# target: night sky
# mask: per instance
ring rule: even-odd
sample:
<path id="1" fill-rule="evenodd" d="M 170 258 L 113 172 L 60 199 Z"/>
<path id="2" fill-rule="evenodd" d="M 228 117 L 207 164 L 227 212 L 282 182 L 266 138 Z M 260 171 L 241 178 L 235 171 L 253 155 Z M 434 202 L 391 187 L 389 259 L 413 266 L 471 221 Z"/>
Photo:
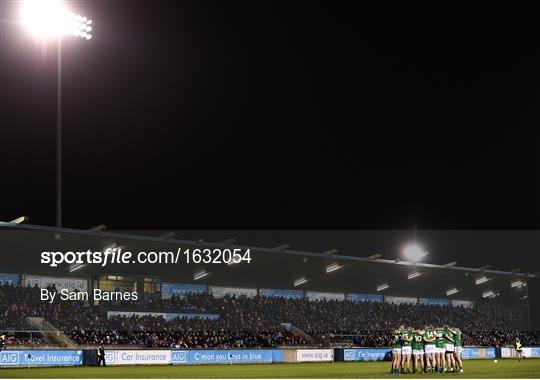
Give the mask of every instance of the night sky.
<path id="1" fill-rule="evenodd" d="M 239 228 L 390 228 L 531 229 L 540 228 L 540 159 L 538 119 L 539 19 L 535 5 L 480 3 L 340 2 L 250 1 L 115 1 L 75 1 L 69 6 L 94 20 L 94 38 L 88 42 L 69 37 L 63 43 L 64 145 L 64 226 L 84 229 L 104 222 L 112 229 Z M 2 0 L 0 42 L 0 150 L 2 154 L 0 221 L 27 214 L 34 224 L 55 225 L 56 43 L 41 46 L 17 23 L 18 3 Z"/>

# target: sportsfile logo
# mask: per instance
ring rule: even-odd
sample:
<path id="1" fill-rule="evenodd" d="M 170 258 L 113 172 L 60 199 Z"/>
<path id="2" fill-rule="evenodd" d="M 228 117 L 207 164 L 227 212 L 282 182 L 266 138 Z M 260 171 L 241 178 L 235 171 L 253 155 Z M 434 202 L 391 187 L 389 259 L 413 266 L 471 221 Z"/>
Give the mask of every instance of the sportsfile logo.
<path id="1" fill-rule="evenodd" d="M 204 264 L 228 264 L 251 263 L 251 252 L 249 248 L 244 249 L 238 248 L 204 248 L 186 249 L 180 248 L 176 251 L 142 251 L 136 252 L 126 251 L 121 247 L 109 247 L 102 251 L 93 251 L 89 249 L 85 251 L 45 251 L 41 252 L 41 264 L 45 264 L 51 267 L 57 267 L 63 264 L 68 264 L 76 267 L 91 264 L 98 265 L 104 267 L 110 264 Z"/>

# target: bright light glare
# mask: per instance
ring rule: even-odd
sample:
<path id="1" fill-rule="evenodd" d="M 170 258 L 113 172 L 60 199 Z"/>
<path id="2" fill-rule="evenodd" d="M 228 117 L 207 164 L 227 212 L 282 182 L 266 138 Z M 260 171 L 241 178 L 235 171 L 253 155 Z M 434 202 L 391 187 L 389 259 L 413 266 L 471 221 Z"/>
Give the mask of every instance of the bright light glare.
<path id="1" fill-rule="evenodd" d="M 522 281 L 518 280 L 519 281 L 515 281 L 511 283 L 511 287 L 513 288 L 522 286 L 525 284 Z"/>
<path id="2" fill-rule="evenodd" d="M 404 256 L 409 260 L 415 262 L 416 262 L 420 261 L 423 257 L 427 255 L 427 253 L 423 248 L 416 244 L 409 244 L 411 245 L 407 245 L 403 251 Z"/>
<path id="3" fill-rule="evenodd" d="M 208 274 L 208 273 L 204 271 L 200 271 L 202 272 L 199 272 L 195 274 L 194 275 L 194 280 L 198 280 L 203 278 L 209 275 Z"/>
<path id="4" fill-rule="evenodd" d="M 495 295 L 496 294 L 492 291 L 488 291 L 488 292 L 483 293 L 483 298 L 494 297 Z"/>
<path id="5" fill-rule="evenodd" d="M 330 273 L 335 271 L 341 269 L 341 266 L 339 264 L 335 263 L 328 265 L 325 269 L 326 273 Z"/>
<path id="6" fill-rule="evenodd" d="M 64 35 L 71 35 L 80 37 L 88 40 L 92 38 L 90 25 L 93 21 L 70 12 L 62 2 L 58 0 L 23 0 L 22 5 L 21 16 L 22 22 L 30 31 L 34 35 L 38 38 L 43 39 L 47 39 L 58 38 Z"/>
<path id="7" fill-rule="evenodd" d="M 482 276 L 482 277 L 476 279 L 475 282 L 478 285 L 484 283 L 488 281 L 488 278 L 486 276 Z"/>
<path id="8" fill-rule="evenodd" d="M 72 266 L 71 266 L 69 270 L 70 272 L 74 272 L 83 268 L 87 265 L 84 264 L 76 264 Z"/>

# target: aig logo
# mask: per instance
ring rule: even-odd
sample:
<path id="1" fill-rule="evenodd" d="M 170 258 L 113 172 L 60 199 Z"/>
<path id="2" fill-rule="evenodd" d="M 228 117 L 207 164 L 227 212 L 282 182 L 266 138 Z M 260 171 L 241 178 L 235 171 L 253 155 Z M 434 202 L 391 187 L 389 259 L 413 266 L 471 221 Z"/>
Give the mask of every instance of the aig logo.
<path id="1" fill-rule="evenodd" d="M 15 365 L 19 364 L 19 352 L 17 351 L 3 351 L 5 352 L 0 352 L 0 365 L 4 365 L 6 366 L 11 365 Z"/>
<path id="2" fill-rule="evenodd" d="M 354 360 L 355 358 L 355 351 L 351 350 L 344 350 L 344 360 Z"/>
<path id="3" fill-rule="evenodd" d="M 187 361 L 187 352 L 185 351 L 173 351 L 172 356 L 172 362 L 175 363 L 186 363 Z"/>
<path id="4" fill-rule="evenodd" d="M 112 351 L 107 352 L 106 350 L 105 355 L 105 359 L 107 363 L 116 363 L 116 351 Z"/>

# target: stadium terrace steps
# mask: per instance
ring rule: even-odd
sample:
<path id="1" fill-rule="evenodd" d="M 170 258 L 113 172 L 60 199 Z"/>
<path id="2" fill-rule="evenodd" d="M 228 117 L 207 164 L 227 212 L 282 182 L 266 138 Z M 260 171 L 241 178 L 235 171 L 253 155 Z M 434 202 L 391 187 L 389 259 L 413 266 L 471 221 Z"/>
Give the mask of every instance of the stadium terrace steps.
<path id="1" fill-rule="evenodd" d="M 61 346 L 67 348 L 78 348 L 78 344 L 71 339 L 60 330 L 47 321 L 42 317 L 28 317 L 27 321 L 41 331 L 46 342 L 52 344 Z"/>
<path id="2" fill-rule="evenodd" d="M 299 336 L 312 344 L 318 344 L 319 340 L 309 334 L 308 334 L 296 326 L 291 323 L 280 323 L 280 325 L 286 329 L 288 331 L 298 336 Z"/>

